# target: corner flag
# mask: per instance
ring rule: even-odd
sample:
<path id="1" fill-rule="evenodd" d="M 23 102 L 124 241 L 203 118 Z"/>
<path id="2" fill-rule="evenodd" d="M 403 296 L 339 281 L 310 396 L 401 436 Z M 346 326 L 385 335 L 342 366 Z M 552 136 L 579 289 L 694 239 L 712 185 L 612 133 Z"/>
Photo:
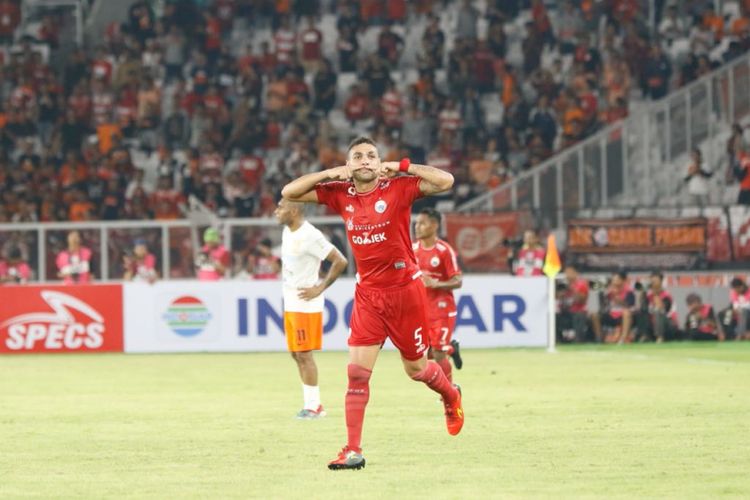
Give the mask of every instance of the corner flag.
<path id="1" fill-rule="evenodd" d="M 543 269 L 544 274 L 553 279 L 561 270 L 561 263 L 559 254 L 556 247 L 555 238 L 551 233 L 548 237 L 547 249 L 544 262 Z"/>

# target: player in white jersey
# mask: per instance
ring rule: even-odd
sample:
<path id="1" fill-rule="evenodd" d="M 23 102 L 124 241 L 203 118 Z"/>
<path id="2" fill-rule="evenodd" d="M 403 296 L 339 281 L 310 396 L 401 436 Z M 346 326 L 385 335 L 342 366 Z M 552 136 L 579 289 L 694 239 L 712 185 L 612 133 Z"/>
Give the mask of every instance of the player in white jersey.
<path id="1" fill-rule="evenodd" d="M 282 199 L 275 210 L 275 216 L 284 227 L 282 237 L 282 275 L 284 307 L 284 326 L 289 350 L 298 367 L 303 386 L 304 405 L 296 417 L 302 419 L 312 419 L 325 416 L 325 412 L 321 403 L 318 382 L 318 374 L 312 351 L 322 348 L 324 298 L 322 292 L 335 281 L 348 265 L 348 261 L 325 237 L 322 233 L 304 218 L 303 204 Z M 325 276 L 320 280 L 320 267 L 323 260 L 328 260 L 332 264 Z"/>

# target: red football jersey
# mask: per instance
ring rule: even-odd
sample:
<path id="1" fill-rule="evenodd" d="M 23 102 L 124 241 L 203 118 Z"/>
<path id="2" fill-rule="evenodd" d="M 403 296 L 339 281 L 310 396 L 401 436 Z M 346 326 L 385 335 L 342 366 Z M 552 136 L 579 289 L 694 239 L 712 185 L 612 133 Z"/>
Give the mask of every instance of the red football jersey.
<path id="1" fill-rule="evenodd" d="M 457 261 L 455 252 L 449 244 L 438 239 L 435 245 L 429 248 L 424 247 L 421 242 L 414 242 L 413 247 L 418 264 L 423 273 L 439 281 L 446 281 L 457 275 L 461 274 Z M 442 289 L 426 288 L 428 298 L 430 305 L 430 317 L 440 317 L 455 316 L 456 308 L 453 291 L 448 289 Z"/>
<path id="2" fill-rule="evenodd" d="M 318 184 L 315 189 L 320 203 L 329 206 L 344 219 L 348 238 L 356 262 L 358 283 L 362 286 L 373 288 L 388 288 L 404 286 L 421 275 L 411 244 L 410 231 L 410 219 L 412 202 L 423 195 L 419 189 L 420 178 L 415 176 L 401 176 L 390 179 L 382 179 L 371 192 L 357 193 L 352 181 L 340 181 Z"/>

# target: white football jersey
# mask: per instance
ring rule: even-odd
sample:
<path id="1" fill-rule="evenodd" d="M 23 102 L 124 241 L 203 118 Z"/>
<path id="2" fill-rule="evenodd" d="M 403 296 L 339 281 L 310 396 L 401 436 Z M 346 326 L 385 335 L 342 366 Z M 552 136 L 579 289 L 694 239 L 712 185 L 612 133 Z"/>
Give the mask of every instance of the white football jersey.
<path id="1" fill-rule="evenodd" d="M 324 308 L 324 298 L 322 294 L 309 302 L 298 297 L 298 289 L 313 286 L 318 283 L 320 266 L 322 260 L 326 258 L 334 247 L 316 227 L 306 221 L 296 231 L 292 231 L 287 227 L 283 228 L 281 251 L 284 310 L 291 312 L 322 312 Z"/>

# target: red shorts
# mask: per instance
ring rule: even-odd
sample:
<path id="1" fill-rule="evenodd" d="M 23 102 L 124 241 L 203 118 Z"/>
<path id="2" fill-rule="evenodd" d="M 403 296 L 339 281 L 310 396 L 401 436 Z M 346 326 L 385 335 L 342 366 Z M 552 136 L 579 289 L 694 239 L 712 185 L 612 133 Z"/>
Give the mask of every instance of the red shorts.
<path id="1" fill-rule="evenodd" d="M 350 324 L 350 336 L 348 342 L 349 346 L 365 346 L 381 344 L 389 337 L 404 359 L 413 361 L 422 357 L 426 351 L 429 340 L 426 314 L 428 302 L 423 282 L 419 278 L 406 285 L 398 288 L 380 289 L 365 288 L 357 286 L 355 290 L 354 304 Z"/>
<path id="2" fill-rule="evenodd" d="M 429 330 L 430 348 L 441 350 L 446 350 L 450 344 L 456 321 L 456 315 L 449 317 L 441 317 L 431 318 L 429 324 Z"/>

